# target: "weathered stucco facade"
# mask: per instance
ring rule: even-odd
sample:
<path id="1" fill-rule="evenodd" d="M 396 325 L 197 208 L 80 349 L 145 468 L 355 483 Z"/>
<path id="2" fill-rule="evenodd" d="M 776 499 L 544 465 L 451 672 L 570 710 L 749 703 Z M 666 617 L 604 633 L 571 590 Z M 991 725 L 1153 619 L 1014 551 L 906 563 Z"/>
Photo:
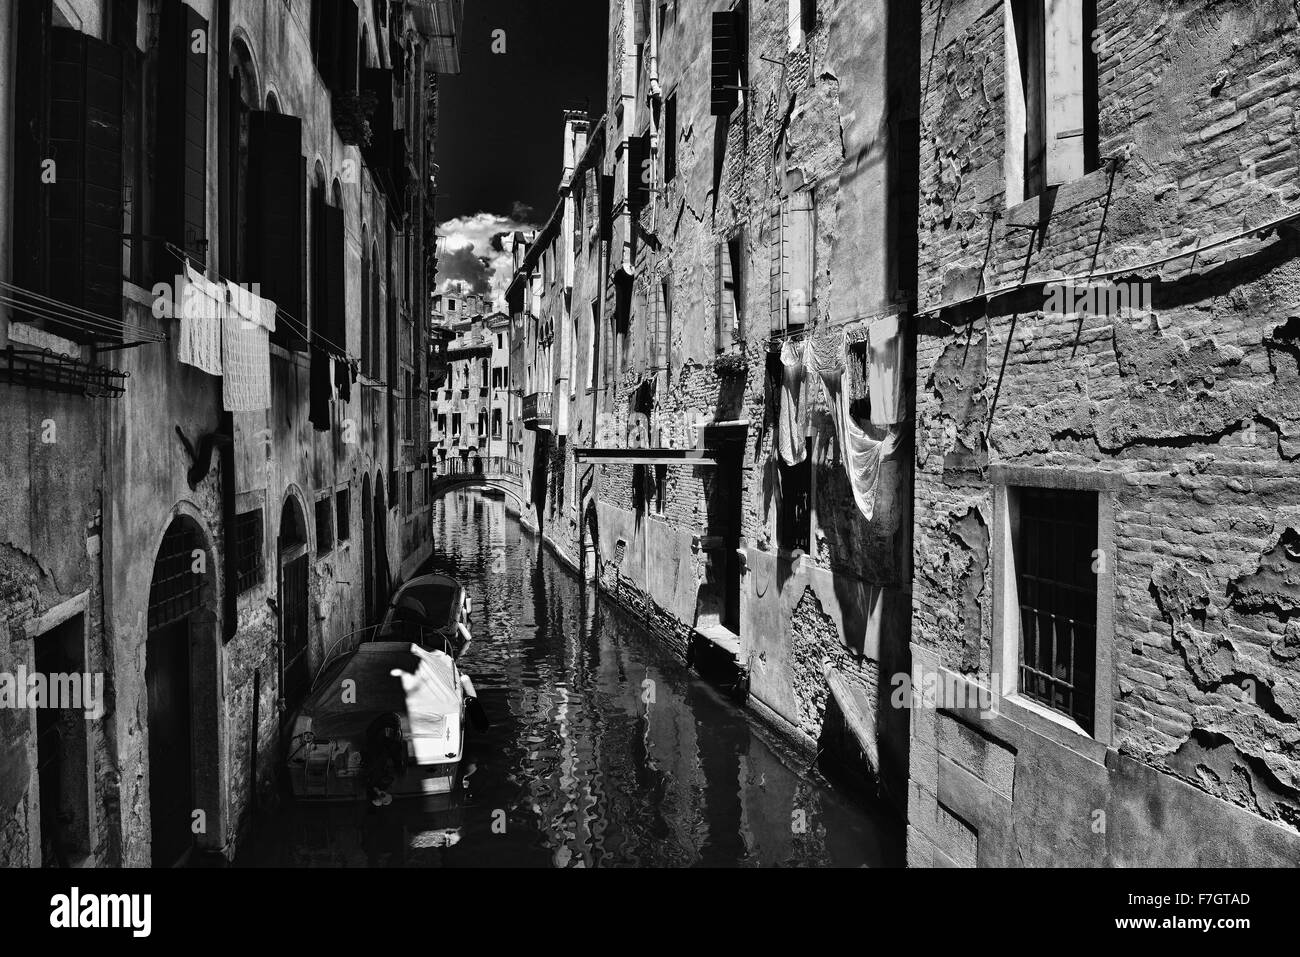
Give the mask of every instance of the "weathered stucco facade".
<path id="1" fill-rule="evenodd" d="M 1027 185 L 1032 158 L 1020 146 L 1029 101 L 1013 59 L 1033 56 L 1013 28 L 1023 8 L 1001 0 L 923 3 L 924 97 L 922 101 L 916 409 L 916 513 L 912 639 L 913 676 L 933 692 L 912 699 L 908 858 L 911 865 L 1292 865 L 1300 858 L 1300 767 L 1296 728 L 1300 697 L 1300 634 L 1297 630 L 1297 336 L 1300 320 L 1298 209 L 1300 32 L 1294 3 L 1096 3 L 1058 5 L 1085 18 L 1075 48 L 1084 124 L 1048 142 L 1048 181 Z M 1045 702 L 1024 666 L 1039 627 L 1039 583 L 1071 577 L 1087 601 L 1053 632 L 1080 658 L 1068 665 L 1058 656 L 1047 676 L 1072 682 L 1084 706 Z M 1044 516 L 1032 513 L 1035 501 L 1055 502 L 1056 518 L 1079 519 L 1079 528 L 1046 537 L 1058 566 L 1031 547 Z M 1059 298 L 1066 278 L 1077 287 L 1130 295 L 1089 309 Z M 1080 133 L 1086 142 L 1073 171 L 1055 177 L 1051 167 Z M 1068 63 L 1047 79 L 1066 86 Z M 965 699 L 945 700 L 944 679 Z M 1279 219 L 1278 229 L 1248 232 Z"/>
<path id="2" fill-rule="evenodd" d="M 6 415 L 0 467 L 4 470 L 0 671 L 38 670 L 45 634 L 65 635 L 70 621 L 85 633 L 78 668 L 105 675 L 105 714 L 90 721 L 59 720 L 84 755 L 62 754 L 63 767 L 86 766 L 85 799 L 61 798 L 91 839 L 63 849 L 91 865 L 172 863 L 171 853 L 158 847 L 158 813 L 170 813 L 169 845 L 231 855 L 257 804 L 274 799 L 283 723 L 302 686 L 334 645 L 376 620 L 391 585 L 410 575 L 431 551 L 426 517 L 428 405 L 423 399 L 427 327 L 426 227 L 436 69 L 447 69 L 445 49 L 434 55 L 420 3 L 392 15 L 388 4 L 264 4 L 257 0 L 154 0 L 115 4 L 23 0 L 29 38 L 61 31 L 121 67 L 129 91 L 100 124 L 114 133 L 132 195 L 106 261 L 80 263 L 106 269 L 120 288 L 123 349 L 51 315 L 0 306 L 0 344 L 48 346 L 93 368 L 106 365 L 129 374 L 119 398 L 66 395 L 36 381 L 0 383 Z M 223 412 L 222 380 L 178 361 L 177 323 L 165 298 L 186 258 L 210 278 L 285 290 L 271 344 L 271 406 L 263 412 Z M 49 822 L 43 830 L 38 798 L 50 788 L 36 769 L 47 758 L 35 711 L 0 711 L 0 863 L 36 866 L 51 852 Z M 162 812 L 151 803 L 159 766 L 173 772 L 183 761 L 150 761 L 150 731 L 164 691 L 188 725 L 188 763 Z M 174 163 L 166 94 L 178 56 L 187 82 L 189 179 L 185 213 L 175 215 L 163 183 Z M 7 110 L 16 83 L 20 108 L 39 100 L 16 57 L 14 29 L 0 22 L 0 81 Z M 36 186 L 41 171 L 13 169 L 5 149 L 0 180 L 6 210 Z M 386 90 L 369 113 L 372 141 L 357 137 L 353 99 L 360 90 Z M 329 385 L 314 382 L 307 332 L 328 347 Z M 302 187 L 277 193 L 258 166 L 270 156 Z M 266 152 L 265 125 L 295 132 L 279 152 Z M 298 218 L 270 223 L 262 209 L 271 195 Z M 183 617 L 167 617 L 163 596 L 187 606 Z M 16 276 L 7 240 L 0 272 Z M 164 564 L 178 553 L 193 556 L 187 569 Z M 181 24 L 187 43 L 176 46 L 170 23 Z M 173 217 L 189 218 L 180 233 L 169 232 Z M 409 145 L 394 159 L 393 137 Z M 3 128 L 22 137 L 6 112 Z"/>

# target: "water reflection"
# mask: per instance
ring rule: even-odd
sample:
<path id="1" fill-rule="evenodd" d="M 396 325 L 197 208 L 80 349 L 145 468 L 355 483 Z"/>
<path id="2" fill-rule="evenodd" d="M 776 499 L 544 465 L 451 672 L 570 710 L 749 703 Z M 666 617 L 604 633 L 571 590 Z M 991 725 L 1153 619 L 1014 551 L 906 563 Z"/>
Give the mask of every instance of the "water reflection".
<path id="1" fill-rule="evenodd" d="M 882 866 L 902 864 L 902 824 L 860 796 L 831 787 L 725 697 L 666 654 L 638 624 L 582 586 L 506 514 L 503 501 L 464 493 L 440 503 L 433 516 L 436 549 L 429 568 L 459 577 L 472 593 L 474 643 L 460 664 L 472 677 L 493 726 L 485 732 L 468 732 L 462 785 L 438 810 L 397 802 L 385 808 L 286 806 L 243 854 L 240 863 L 387 866 Z"/>

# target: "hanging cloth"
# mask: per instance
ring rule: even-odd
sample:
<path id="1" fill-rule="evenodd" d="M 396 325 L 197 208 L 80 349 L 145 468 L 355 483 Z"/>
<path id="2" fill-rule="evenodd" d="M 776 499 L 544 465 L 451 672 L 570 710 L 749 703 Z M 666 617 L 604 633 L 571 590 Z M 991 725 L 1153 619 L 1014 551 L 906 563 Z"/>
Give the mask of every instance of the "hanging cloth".
<path id="1" fill-rule="evenodd" d="M 223 406 L 227 412 L 252 412 L 271 408 L 269 335 L 274 328 L 276 304 L 237 286 L 229 286 L 230 307 L 223 323 L 222 358 L 224 370 L 223 385 Z"/>
<path id="2" fill-rule="evenodd" d="M 867 361 L 867 391 L 870 401 L 872 423 L 880 426 L 897 425 L 905 419 L 907 407 L 904 394 L 904 350 L 905 344 L 900 316 L 895 315 L 882 318 L 871 324 L 868 330 Z"/>
<path id="3" fill-rule="evenodd" d="M 873 519 L 878 490 L 881 463 L 891 457 L 897 450 L 902 430 L 896 427 L 880 428 L 872 425 L 869 431 L 859 426 L 850 411 L 852 399 L 842 380 L 845 373 L 845 334 L 841 331 L 810 342 L 806 355 L 815 366 L 824 386 L 844 464 L 857 507 L 869 522 Z"/>
<path id="4" fill-rule="evenodd" d="M 224 285 L 211 282 L 187 262 L 185 268 L 185 280 L 179 309 L 180 331 L 178 346 L 178 358 L 180 362 L 190 365 L 214 376 L 222 376 L 222 335 L 223 319 L 228 309 Z"/>
<path id="5" fill-rule="evenodd" d="M 781 352 L 782 376 L 782 386 L 778 428 L 778 448 L 781 459 L 786 465 L 797 465 L 806 459 L 807 450 L 808 408 L 805 364 L 799 351 L 791 341 L 786 339 Z"/>
<path id="6" fill-rule="evenodd" d="M 314 341 L 310 344 L 310 370 L 309 419 L 316 431 L 328 431 L 331 425 L 330 402 L 333 396 L 332 382 L 331 355 L 322 347 Z"/>
<path id="7" fill-rule="evenodd" d="M 351 387 L 356 379 L 356 369 L 351 359 L 345 360 L 335 359 L 334 366 L 334 382 L 339 400 L 345 402 L 351 402 Z"/>

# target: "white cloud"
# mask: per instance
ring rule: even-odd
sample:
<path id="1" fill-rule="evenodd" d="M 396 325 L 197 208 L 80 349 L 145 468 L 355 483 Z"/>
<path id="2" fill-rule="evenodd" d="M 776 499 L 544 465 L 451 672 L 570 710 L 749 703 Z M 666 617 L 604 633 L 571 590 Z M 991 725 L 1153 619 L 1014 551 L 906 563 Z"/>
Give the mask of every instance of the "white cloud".
<path id="1" fill-rule="evenodd" d="M 436 281 L 438 292 L 444 292 L 449 288 L 463 293 L 486 280 L 489 284 L 496 310 L 506 311 L 504 295 L 513 274 L 512 235 L 516 230 L 534 230 L 535 226 L 519 218 L 484 212 L 447 220 L 439 225 L 439 269 Z M 484 262 L 484 273 L 471 266 L 466 252 L 472 252 L 472 256 Z M 502 249 L 493 249 L 493 238 L 499 236 Z M 521 212 L 525 209 L 516 202 L 513 212 Z M 465 251 L 455 256 L 455 251 Z"/>

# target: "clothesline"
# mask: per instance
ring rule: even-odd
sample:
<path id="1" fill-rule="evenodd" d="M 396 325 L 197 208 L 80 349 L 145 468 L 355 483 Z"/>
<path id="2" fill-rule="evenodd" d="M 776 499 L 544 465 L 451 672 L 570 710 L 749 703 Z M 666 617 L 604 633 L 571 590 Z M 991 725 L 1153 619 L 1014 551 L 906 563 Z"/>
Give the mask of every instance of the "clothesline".
<path id="1" fill-rule="evenodd" d="M 27 311 L 44 319 L 53 319 L 73 325 L 80 325 L 93 331 L 115 335 L 128 332 L 134 337 L 150 341 L 166 341 L 166 336 L 135 323 L 104 316 L 59 300 L 48 297 L 8 282 L 0 281 L 0 289 L 16 294 L 12 296 L 0 296 L 0 300 Z"/>
<path id="2" fill-rule="evenodd" d="M 311 329 L 303 322 L 299 320 L 277 303 L 277 319 L 285 319 L 293 329 L 309 343 L 316 341 L 335 358 L 359 365 L 361 361 L 324 335 Z M 168 242 L 164 246 L 172 255 L 186 265 L 192 265 L 192 259 L 185 251 Z M 242 285 L 225 277 L 218 271 L 214 270 L 221 282 L 235 286 Z M 205 268 L 197 271 L 207 272 Z"/>

